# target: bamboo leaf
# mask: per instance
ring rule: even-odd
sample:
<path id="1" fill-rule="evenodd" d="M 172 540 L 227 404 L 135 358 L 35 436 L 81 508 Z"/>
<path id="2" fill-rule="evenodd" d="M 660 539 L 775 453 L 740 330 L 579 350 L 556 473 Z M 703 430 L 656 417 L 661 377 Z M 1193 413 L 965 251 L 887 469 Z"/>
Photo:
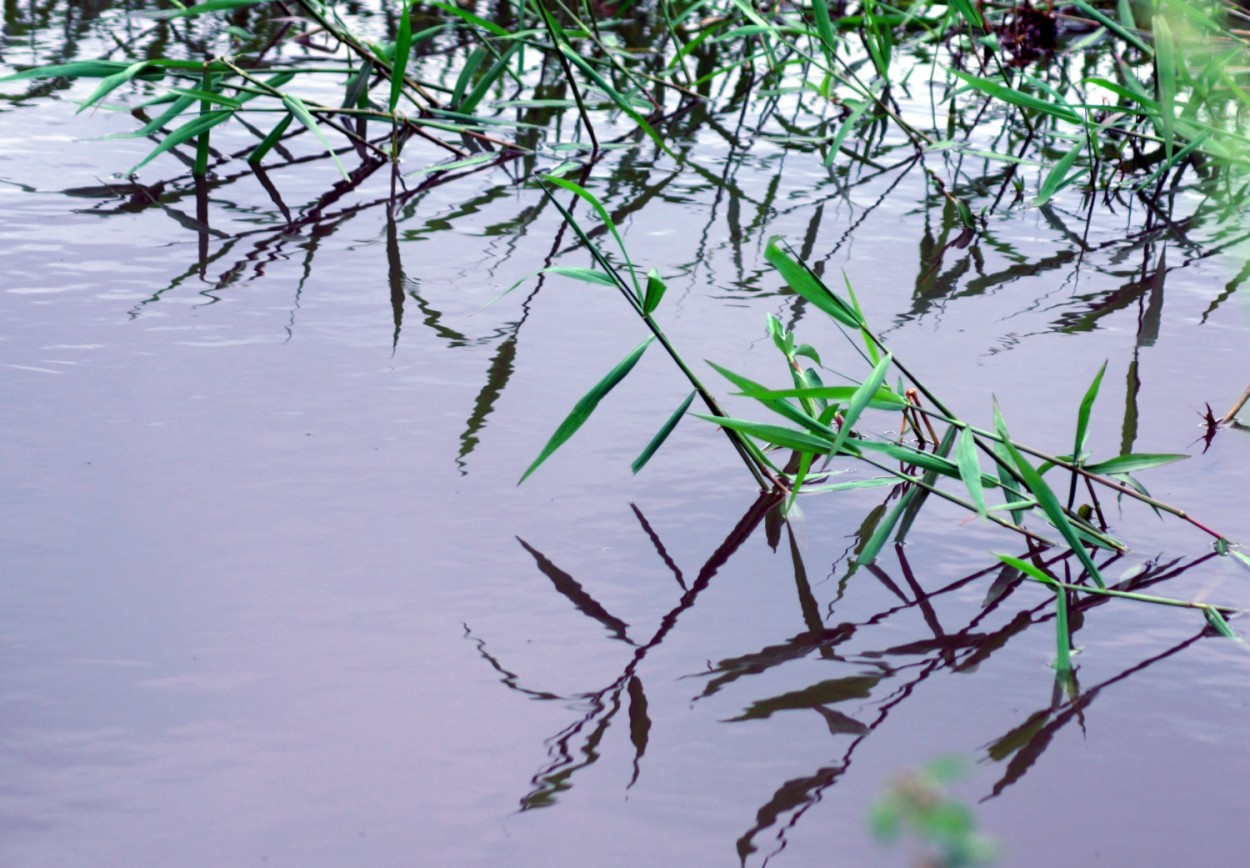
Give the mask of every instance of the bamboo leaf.
<path id="1" fill-rule="evenodd" d="M 873 397 L 880 389 L 892 360 L 892 356 L 888 351 L 875 367 L 870 375 L 859 387 L 848 402 L 838 434 L 830 450 L 831 454 L 837 454 L 864 410 L 869 406 Z"/>
<path id="2" fill-rule="evenodd" d="M 780 236 L 774 236 L 768 241 L 765 252 L 765 257 L 778 271 L 786 282 L 794 291 L 840 323 L 849 327 L 858 329 L 862 327 L 862 323 L 851 306 L 835 295 L 805 266 L 791 258 L 778 244 Z"/>
<path id="3" fill-rule="evenodd" d="M 299 97 L 292 94 L 282 94 L 282 100 L 288 109 L 325 147 L 344 178 L 350 181 L 350 177 L 323 132 L 305 103 Z"/>
<path id="4" fill-rule="evenodd" d="M 228 110 L 218 110 L 202 114 L 174 130 L 159 143 L 145 158 L 130 169 L 128 173 L 133 173 L 159 155 L 195 137 L 230 118 L 235 112 Z"/>
<path id="5" fill-rule="evenodd" d="M 1084 395 L 1078 411 L 1078 415 L 1074 445 L 1073 458 L 1074 463 L 1080 464 L 1084 453 L 1087 439 L 1089 419 L 1100 388 L 1101 382 L 1108 363 L 1104 362 Z"/>
<path id="6" fill-rule="evenodd" d="M 1071 640 L 1068 616 L 1066 589 L 1063 585 L 1031 563 L 1015 557 L 1000 554 L 996 556 L 1004 563 L 1019 570 L 1029 578 L 1047 585 L 1054 590 L 1056 597 L 1056 637 L 1057 657 L 1054 665 L 1059 672 L 1067 672 L 1071 671 Z"/>
<path id="7" fill-rule="evenodd" d="M 728 417 L 695 414 L 697 418 L 704 419 L 720 426 L 746 434 L 768 443 L 800 452 L 810 452 L 816 454 L 828 454 L 831 445 L 830 441 L 796 430 L 773 425 Z"/>
<path id="8" fill-rule="evenodd" d="M 205 0 L 207 1 L 182 9 L 161 11 L 153 14 L 153 17 L 167 19 L 196 16 L 215 12 L 226 11 L 242 7 L 260 4 L 269 0 Z"/>
<path id="9" fill-rule="evenodd" d="M 1158 454 L 1138 453 L 1125 455 L 1092 464 L 1085 465 L 1084 469 L 1089 472 L 1104 475 L 1130 473 L 1164 465 L 1189 458 L 1184 454 Z"/>
<path id="10" fill-rule="evenodd" d="M 1078 173 L 1069 174 L 1076 159 L 1084 149 L 1086 144 L 1083 140 L 1078 143 L 1056 162 L 1039 187 L 1039 191 L 1034 203 L 1039 207 L 1046 204 L 1054 195 L 1080 177 Z"/>
<path id="11" fill-rule="evenodd" d="M 1154 15 L 1152 24 L 1155 37 L 1155 64 L 1157 97 L 1160 105 L 1160 121 L 1166 158 L 1171 161 L 1175 141 L 1177 115 L 1175 102 L 1177 65 L 1176 45 L 1165 15 Z"/>
<path id="12" fill-rule="evenodd" d="M 590 204 L 596 212 L 616 242 L 622 254 L 634 285 L 634 290 L 637 300 L 642 304 L 642 294 L 637 282 L 635 271 L 624 243 L 611 216 L 599 199 L 579 184 L 566 178 L 543 175 L 542 180 L 572 192 Z"/>
<path id="13" fill-rule="evenodd" d="M 690 406 L 697 393 L 697 390 L 691 392 L 678 408 L 668 419 L 631 465 L 632 472 L 636 474 L 643 468 L 676 427 Z"/>
<path id="14" fill-rule="evenodd" d="M 262 141 L 251 153 L 247 158 L 249 163 L 259 163 L 278 142 L 294 120 L 294 114 L 287 113 Z"/>
<path id="15" fill-rule="evenodd" d="M 408 177 L 473 167 L 497 160 L 500 156 L 494 152 L 486 152 L 466 158 L 445 163 L 438 163 L 406 173 Z"/>
<path id="16" fill-rule="evenodd" d="M 405 77 L 412 46 L 411 9 L 413 0 L 403 0 L 397 13 L 399 18 L 396 39 L 395 49 L 390 77 L 390 93 L 388 103 L 388 111 L 394 114 L 403 91 Z"/>
<path id="17" fill-rule="evenodd" d="M 577 401 L 570 413 L 558 427 L 544 447 L 519 480 L 518 485 L 522 483 L 581 427 L 594 411 L 603 398 L 632 370 L 654 339 L 651 335 L 633 350 L 602 379 Z"/>
<path id="18" fill-rule="evenodd" d="M 538 273 L 549 273 L 567 277 L 584 282 L 611 287 L 617 287 L 615 279 L 605 272 L 589 268 L 583 268 L 554 266 L 542 270 Z"/>
<path id="19" fill-rule="evenodd" d="M 647 276 L 647 284 L 642 306 L 644 314 L 650 315 L 657 309 L 667 289 L 666 285 L 656 270 L 652 269 Z"/>
<path id="20" fill-rule="evenodd" d="M 995 99 L 1024 108 L 1030 109 L 1075 124 L 1082 124 L 1082 118 L 1069 106 L 1055 104 L 1028 93 L 1015 89 L 996 80 L 977 77 L 955 70 L 953 74 L 974 88 Z"/>
<path id="21" fill-rule="evenodd" d="M 124 84 L 130 81 L 144 69 L 148 66 L 148 61 L 144 60 L 133 64 L 120 71 L 107 76 L 103 79 L 95 90 L 79 108 L 76 113 L 80 113 L 97 103 L 114 90 Z"/>
<path id="22" fill-rule="evenodd" d="M 1107 587 L 1100 573 L 1062 507 L 1056 495 L 1033 466 L 1025 460 L 1010 439 L 996 402 L 994 411 L 996 431 L 1002 439 L 1002 443 L 1023 483 L 1037 500 L 1039 505 L 1053 526 L 1058 530 L 1099 588 Z"/>
<path id="23" fill-rule="evenodd" d="M 977 455 L 976 438 L 968 428 L 963 428 L 960 433 L 956 451 L 956 456 L 960 475 L 981 518 L 985 519 L 987 515 L 981 472 Z"/>

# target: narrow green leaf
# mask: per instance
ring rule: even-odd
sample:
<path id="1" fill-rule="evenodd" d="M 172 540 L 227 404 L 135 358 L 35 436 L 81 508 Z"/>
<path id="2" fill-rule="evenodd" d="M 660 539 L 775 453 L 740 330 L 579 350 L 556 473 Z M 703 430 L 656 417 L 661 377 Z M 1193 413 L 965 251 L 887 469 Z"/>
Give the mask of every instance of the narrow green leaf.
<path id="1" fill-rule="evenodd" d="M 1107 587 L 1100 573 L 1062 507 L 1056 495 L 1033 466 L 1025 460 L 1010 439 L 996 402 L 994 409 L 996 431 L 1002 439 L 1002 443 L 1018 474 L 1053 526 L 1058 530 L 1099 588 Z"/>
<path id="2" fill-rule="evenodd" d="M 852 396 L 847 405 L 838 434 L 830 450 L 831 454 L 837 455 L 860 416 L 880 389 L 892 360 L 892 355 L 888 352 L 875 367 L 870 375 L 860 386 Z"/>
<path id="3" fill-rule="evenodd" d="M 1186 454 L 1157 454 L 1140 453 L 1126 455 L 1087 465 L 1083 468 L 1092 473 L 1107 475 L 1129 473 L 1164 465 L 1188 458 Z"/>
<path id="4" fill-rule="evenodd" d="M 617 287 L 615 279 L 605 272 L 589 268 L 583 268 L 554 266 L 544 269 L 539 273 L 549 273 L 567 277 L 584 282 L 611 287 Z"/>
<path id="5" fill-rule="evenodd" d="M 282 100 L 288 109 L 326 148 L 345 180 L 350 180 L 350 177 L 335 153 L 328 140 L 305 103 L 299 97 L 292 94 L 282 94 Z"/>
<path id="6" fill-rule="evenodd" d="M 153 17 L 171 19 L 176 18 L 196 16 L 209 13 L 224 11 L 246 6 L 257 5 L 269 0 L 205 0 L 207 1 L 182 9 L 161 11 L 153 14 Z"/>
<path id="7" fill-rule="evenodd" d="M 1084 0 L 1075 0 L 1074 4 L 1081 12 L 1085 16 L 1093 19 L 1120 38 L 1134 47 L 1147 57 L 1153 56 L 1153 48 L 1135 32 L 1133 17 L 1127 0 L 1121 0 L 1120 7 L 1120 21 L 1114 20 Z"/>
<path id="8" fill-rule="evenodd" d="M 174 130 L 159 143 L 145 158 L 130 169 L 128 173 L 133 173 L 159 155 L 193 138 L 232 117 L 234 112 L 227 110 L 218 110 L 202 114 Z"/>
<path id="9" fill-rule="evenodd" d="M 1082 118 L 1070 106 L 1055 104 L 1028 93 L 1010 87 L 997 80 L 977 77 L 955 70 L 953 74 L 974 88 L 995 99 L 1024 108 L 1030 109 L 1075 124 L 1082 124 Z"/>
<path id="10" fill-rule="evenodd" d="M 642 307 L 645 314 L 649 315 L 657 309 L 667 289 L 666 285 L 656 270 L 652 269 L 648 272 L 646 288 Z"/>
<path id="11" fill-rule="evenodd" d="M 462 159 L 448 162 L 435 164 L 406 173 L 407 177 L 449 171 L 477 166 L 497 160 L 499 156 L 496 152 L 486 152 Z"/>
<path id="12" fill-rule="evenodd" d="M 247 158 L 249 163 L 259 163 L 278 142 L 294 120 L 294 114 L 287 113 L 253 151 Z"/>
<path id="13" fill-rule="evenodd" d="M 642 293 L 637 281 L 634 267 L 613 219 L 603 204 L 591 193 L 579 184 L 566 178 L 543 175 L 542 180 L 572 192 L 590 204 L 596 212 L 616 242 L 621 252 L 634 285 L 634 292 L 640 306 L 643 302 Z"/>
<path id="14" fill-rule="evenodd" d="M 453 3 L 438 2 L 440 0 L 432 0 L 429 5 L 454 15 L 469 24 L 487 31 L 496 36 L 505 37 L 510 35 L 508 31 L 501 26 L 462 9 Z"/>
<path id="15" fill-rule="evenodd" d="M 1241 639 L 1228 623 L 1224 616 L 1218 609 L 1210 608 L 1205 608 L 1203 611 L 1208 623 L 1223 637 L 1237 640 Z"/>
<path id="16" fill-rule="evenodd" d="M 1085 451 L 1090 416 L 1099 391 L 1101 382 L 1108 363 L 1104 362 L 1085 394 L 1079 407 L 1073 453 L 1073 462 L 1080 464 Z"/>
<path id="17" fill-rule="evenodd" d="M 1040 207 L 1048 202 L 1054 195 L 1077 179 L 1081 173 L 1070 173 L 1076 159 L 1087 144 L 1082 140 L 1061 157 L 1054 165 L 1041 184 L 1034 204 Z"/>
<path id="18" fill-rule="evenodd" d="M 449 102 L 453 109 L 460 112 L 471 112 L 471 109 L 462 105 L 462 99 L 478 68 L 489 55 L 488 51 L 484 46 L 478 45 L 465 59 L 453 88 L 453 92 Z"/>
<path id="19" fill-rule="evenodd" d="M 951 0 L 950 4 L 958 13 L 963 18 L 971 25 L 977 29 L 984 31 L 984 24 L 980 12 L 974 4 L 969 0 Z"/>
<path id="20" fill-rule="evenodd" d="M 577 401 L 570 413 L 558 427 L 537 457 L 526 470 L 518 482 L 519 486 L 527 478 L 580 428 L 590 416 L 604 397 L 632 370 L 654 338 L 650 336 L 635 348 L 602 379 Z"/>
<path id="21" fill-rule="evenodd" d="M 859 386 L 819 386 L 772 390 L 757 386 L 743 390 L 740 394 L 761 400 L 791 398 L 846 402 L 858 391 Z M 899 410 L 906 406 L 906 401 L 888 386 L 882 386 L 870 399 L 869 406 L 875 409 L 888 410 Z"/>
<path id="22" fill-rule="evenodd" d="M 388 102 L 388 111 L 393 114 L 396 110 L 400 98 L 403 92 L 405 76 L 412 46 L 411 9 L 413 0 L 404 0 L 397 11 L 399 17 L 394 55 L 390 77 L 390 92 Z"/>
<path id="23" fill-rule="evenodd" d="M 668 419 L 631 465 L 632 472 L 636 474 L 643 468 L 676 427 L 690 406 L 698 391 L 692 391 L 672 415 Z"/>
<path id="24" fill-rule="evenodd" d="M 774 236 L 768 240 L 764 256 L 778 271 L 789 286 L 797 293 L 819 309 L 847 327 L 861 329 L 862 323 L 850 306 L 831 292 L 808 268 L 792 259 L 778 244 L 780 236 Z"/>
<path id="25" fill-rule="evenodd" d="M 695 414 L 697 418 L 704 419 L 720 426 L 746 434 L 768 443 L 800 452 L 810 452 L 816 454 L 828 454 L 831 444 L 829 440 L 784 427 L 733 418 L 700 414 Z"/>
<path id="26" fill-rule="evenodd" d="M 97 103 L 114 90 L 124 84 L 130 81 L 144 69 L 148 66 L 148 61 L 144 60 L 133 64 L 120 71 L 105 77 L 95 90 L 79 108 L 76 113 L 80 113 Z"/>
<path id="27" fill-rule="evenodd" d="M 675 154 L 629 101 L 606 81 L 585 59 L 570 47 L 562 44 L 559 48 L 593 83 L 607 94 L 610 99 L 637 124 L 652 141 L 668 156 L 676 158 Z"/>
<path id="28" fill-rule="evenodd" d="M 876 105 L 875 98 L 878 91 L 884 86 L 882 80 L 873 83 L 872 92 L 872 98 L 865 98 L 855 107 L 847 118 L 840 126 L 829 145 L 829 149 L 824 161 L 826 167 L 832 166 L 841 147 L 847 136 L 859 121 L 868 108 Z"/>
<path id="29" fill-rule="evenodd" d="M 963 428 L 960 433 L 956 452 L 956 456 L 960 474 L 980 517 L 984 520 L 987 515 L 981 471 L 978 460 L 976 438 L 968 428 Z"/>
<path id="30" fill-rule="evenodd" d="M 812 7 L 813 16 L 815 20 L 817 32 L 826 57 L 832 59 L 836 51 L 837 44 L 828 6 L 826 0 L 813 0 Z"/>
<path id="31" fill-rule="evenodd" d="M 509 45 L 505 51 L 496 60 L 488 70 L 481 75 L 473 88 L 458 106 L 459 111 L 473 112 L 489 90 L 498 80 L 505 71 L 510 60 L 516 52 L 520 50 L 522 46 L 520 42 L 516 42 Z"/>
<path id="32" fill-rule="evenodd" d="M 1028 577 L 1052 588 L 1056 596 L 1056 639 L 1057 657 L 1054 665 L 1059 672 L 1067 672 L 1071 671 L 1071 640 L 1069 624 L 1066 590 L 1063 585 L 1031 563 L 1011 556 L 1000 554 L 996 556 L 1006 564 L 1019 570 Z"/>
<path id="33" fill-rule="evenodd" d="M 869 538 L 865 542 L 856 556 L 856 563 L 861 564 L 867 564 L 874 561 L 901 518 L 911 499 L 905 494 L 883 519 L 878 522 Z M 922 490 L 914 487 L 909 489 L 908 493 Z"/>
<path id="34" fill-rule="evenodd" d="M 0 82 L 4 82 L 45 78 L 105 78 L 126 70 L 131 65 L 122 62 L 95 60 L 93 61 L 78 61 L 65 64 L 57 64 L 33 68 L 1 77 Z"/>
<path id="35" fill-rule="evenodd" d="M 1177 119 L 1175 102 L 1176 92 L 1177 57 L 1175 41 L 1165 15 L 1154 15 L 1152 24 L 1155 37 L 1155 64 L 1157 97 L 1160 105 L 1160 120 L 1166 159 L 1171 160 L 1175 143 L 1176 123 Z"/>

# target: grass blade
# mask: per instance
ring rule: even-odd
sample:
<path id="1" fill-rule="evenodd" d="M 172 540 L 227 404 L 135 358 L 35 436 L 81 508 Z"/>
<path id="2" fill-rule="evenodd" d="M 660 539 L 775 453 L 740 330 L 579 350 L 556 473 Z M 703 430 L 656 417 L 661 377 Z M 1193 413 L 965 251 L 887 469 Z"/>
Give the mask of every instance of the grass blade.
<path id="1" fill-rule="evenodd" d="M 985 520 L 987 514 L 982 481 L 982 477 L 977 454 L 976 438 L 969 429 L 963 428 L 960 433 L 956 451 L 956 456 L 960 474 L 980 517 Z"/>
<path id="2" fill-rule="evenodd" d="M 398 11 L 399 20 L 397 29 L 395 50 L 390 77 L 390 93 L 388 103 L 388 111 L 393 114 L 403 93 L 404 81 L 412 45 L 411 10 L 413 0 L 404 0 Z"/>
<path id="3" fill-rule="evenodd" d="M 999 554 L 999 560 L 1023 573 L 1028 577 L 1053 589 L 1056 595 L 1056 641 L 1057 655 L 1054 667 L 1061 672 L 1069 672 L 1071 668 L 1071 641 L 1068 617 L 1066 590 L 1064 586 L 1032 563 L 1015 557 Z"/>
<path id="4" fill-rule="evenodd" d="M 673 431 L 690 406 L 698 390 L 694 390 L 687 397 L 656 434 L 630 466 L 632 471 L 635 475 L 641 470 Z"/>
<path id="5" fill-rule="evenodd" d="M 1070 150 L 1054 165 L 1041 184 L 1034 204 L 1040 207 L 1048 202 L 1058 192 L 1075 181 L 1080 173 L 1069 174 L 1076 159 L 1085 147 L 1085 142 L 1081 141 Z"/>
<path id="6" fill-rule="evenodd" d="M 632 370 L 654 338 L 649 337 L 633 350 L 602 379 L 597 383 L 575 404 L 573 409 L 553 434 L 538 456 L 527 469 L 519 480 L 518 485 L 524 482 L 533 472 L 580 428 L 594 411 L 603 398 Z"/>
<path id="7" fill-rule="evenodd" d="M 860 329 L 862 324 L 852 307 L 832 293 L 816 276 L 810 269 L 790 257 L 779 245 L 780 236 L 774 236 L 768 241 L 765 252 L 765 257 L 769 263 L 773 265 L 793 290 L 816 307 L 840 323 L 851 328 Z"/>
<path id="8" fill-rule="evenodd" d="M 638 284 L 633 265 L 622 239 L 610 214 L 600 200 L 579 184 L 565 178 L 549 176 L 543 176 L 543 180 L 573 193 L 591 205 L 613 237 L 621 251 L 634 286 L 635 295 L 639 304 L 643 304 L 643 298 L 641 290 Z"/>
<path id="9" fill-rule="evenodd" d="M 351 179 L 323 132 L 305 103 L 298 97 L 292 94 L 282 94 L 282 100 L 288 109 L 326 148 L 345 180 Z"/>
<path id="10" fill-rule="evenodd" d="M 1104 475 L 1130 473 L 1164 465 L 1189 458 L 1184 454 L 1157 454 L 1140 453 L 1129 454 L 1087 465 L 1083 468 L 1088 472 Z"/>
<path id="11" fill-rule="evenodd" d="M 994 409 L 996 431 L 1002 439 L 1002 443 L 1023 483 L 1037 500 L 1038 504 L 1054 527 L 1058 530 L 1099 588 L 1107 587 L 1100 573 L 1062 507 L 1056 495 L 1034 467 L 1025 460 L 1010 439 L 996 402 Z"/>
<path id="12" fill-rule="evenodd" d="M 202 114 L 174 130 L 164 139 L 145 158 L 130 169 L 128 173 L 133 173 L 159 155 L 197 136 L 233 116 L 234 112 L 229 110 L 219 110 Z"/>

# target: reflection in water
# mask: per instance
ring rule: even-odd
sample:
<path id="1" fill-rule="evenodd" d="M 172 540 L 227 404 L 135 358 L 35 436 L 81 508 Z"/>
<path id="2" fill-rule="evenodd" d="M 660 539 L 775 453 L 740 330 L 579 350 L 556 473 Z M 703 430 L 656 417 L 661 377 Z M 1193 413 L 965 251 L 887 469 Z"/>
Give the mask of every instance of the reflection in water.
<path id="1" fill-rule="evenodd" d="M 829 761 L 805 775 L 782 781 L 735 844 L 743 865 L 766 849 L 761 865 L 786 848 L 789 833 L 851 768 L 858 749 L 936 674 L 973 671 L 1031 628 L 1053 629 L 1054 611 L 1046 594 L 1034 594 L 1014 612 L 1004 611 L 1025 582 L 1018 571 L 996 563 L 927 591 L 901 546 L 896 548 L 897 574 L 893 575 L 880 563 L 869 564 L 865 576 L 872 575 L 899 601 L 866 617 L 830 626 L 820 615 L 793 529 L 787 522 L 788 550 L 804 630 L 780 643 L 721 660 L 689 675 L 707 682 L 693 702 L 704 702 L 733 685 L 740 691 L 754 680 L 790 664 L 816 659 L 846 672 L 801 687 L 752 699 L 725 724 L 747 724 L 794 712 L 814 713 L 830 736 L 841 744 Z M 556 590 L 580 612 L 606 629 L 612 638 L 635 646 L 618 677 L 602 688 L 562 697 L 526 687 L 478 643 L 479 650 L 508 688 L 536 698 L 575 701 L 589 710 L 545 742 L 549 758 L 521 800 L 521 811 L 550 806 L 573 787 L 575 775 L 601 759 L 608 729 L 623 707 L 628 713 L 633 770 L 625 789 L 635 786 L 653 727 L 640 671 L 650 651 L 658 647 L 677 625 L 680 614 L 693 607 L 715 574 L 768 516 L 776 516 L 778 500 L 764 496 L 754 504 L 702 567 L 699 574 L 648 641 L 635 644 L 627 635 L 628 626 L 595 600 L 591 591 L 524 540 L 518 540 Z M 1051 703 L 988 744 L 986 760 L 1008 764 L 985 798 L 993 798 L 1018 781 L 1039 761 L 1058 732 L 1074 720 L 1083 727 L 1094 699 L 1106 689 L 1182 651 L 1213 632 L 1205 628 L 1174 646 L 1134 664 L 1084 690 L 1074 674 L 1054 678 Z M 1217 557 L 1214 552 L 1197 558 L 1148 563 L 1114 589 L 1139 593 L 1174 579 Z M 952 629 L 948 601 L 945 621 L 936 603 L 955 598 L 975 583 L 990 583 L 981 605 Z M 901 643 L 876 644 L 873 637 L 897 635 L 885 625 L 907 613 L 916 613 L 930 635 Z M 661 540 L 636 505 L 630 505 L 660 559 L 685 589 L 684 580 Z M 1075 636 L 1089 611 L 1112 602 L 1111 598 L 1088 596 L 1072 606 L 1069 620 Z M 1052 571 L 1067 567 L 1068 555 L 1031 553 L 1034 563 Z M 1105 569 L 1121 556 L 1112 554 L 1100 568 Z"/>

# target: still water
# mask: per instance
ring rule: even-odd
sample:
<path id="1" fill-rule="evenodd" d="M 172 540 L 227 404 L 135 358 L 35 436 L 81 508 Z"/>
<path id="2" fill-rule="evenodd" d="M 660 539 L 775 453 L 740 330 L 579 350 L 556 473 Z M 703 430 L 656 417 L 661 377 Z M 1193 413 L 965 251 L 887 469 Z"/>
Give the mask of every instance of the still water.
<path id="1" fill-rule="evenodd" d="M 246 169 L 218 180 L 207 193 L 207 230 L 186 177 L 139 205 L 107 187 L 147 150 L 135 140 L 100 138 L 135 128 L 125 112 L 74 113 L 91 82 L 8 100 L 0 109 L 0 550 L 5 590 L 0 633 L 0 863 L 16 866 L 431 865 L 909 865 L 906 848 L 884 849 L 868 834 L 868 808 L 900 774 L 944 755 L 965 758 L 968 773 L 952 786 L 1013 866 L 1232 864 L 1243 862 L 1250 655 L 1187 611 L 1128 604 L 1091 607 L 1077 626 L 1077 698 L 1056 691 L 1051 595 L 1034 585 L 996 586 L 995 551 L 1015 552 L 1018 542 L 939 504 L 924 514 L 905 548 L 885 550 L 875 570 L 851 569 L 852 549 L 881 489 L 808 498 L 789 524 L 771 515 L 719 432 L 690 417 L 640 476 L 628 465 L 688 390 L 653 351 L 570 443 L 519 488 L 515 483 L 572 403 L 644 336 L 610 290 L 533 272 L 590 263 L 539 192 L 507 168 L 475 171 L 387 206 L 390 178 L 383 171 L 294 229 Z M 948 402 L 985 424 L 995 395 L 1015 432 L 1056 453 L 1069 449 L 1076 405 L 1100 363 L 1109 364 L 1090 439 L 1094 453 L 1189 452 L 1189 460 L 1146 474 L 1152 493 L 1250 540 L 1244 484 L 1250 437 L 1224 429 L 1204 448 L 1199 414 L 1209 401 L 1219 414 L 1247 385 L 1250 313 L 1239 281 L 1247 246 L 1226 220 L 1144 231 L 1141 213 L 1105 214 L 1086 229 L 1079 196 L 1045 211 L 1022 205 L 995 216 L 973 245 L 933 255 L 957 230 L 918 172 L 899 167 L 842 187 L 815 159 L 759 137 L 749 147 L 709 125 L 682 142 L 680 165 L 644 141 L 608 154 L 594 174 L 636 261 L 669 279 L 662 323 L 689 360 L 713 359 L 766 382 L 786 375 L 763 330 L 766 314 L 780 315 L 836 369 L 849 360 L 835 331 L 787 293 L 762 256 L 769 235 L 785 235 L 832 279 L 851 278 L 869 319 Z M 1107 571 L 1157 570 L 1153 593 L 1250 607 L 1249 573 L 1182 523 L 1108 503 L 1114 528 L 1134 549 Z M 314 202 L 337 178 L 325 160 L 274 173 L 288 204 Z M 11 19 L 7 62 L 41 62 L 56 33 L 16 36 Z M 140 174 L 142 184 L 179 176 L 171 157 Z M 84 30 L 81 57 L 99 54 L 102 25 Z"/>

